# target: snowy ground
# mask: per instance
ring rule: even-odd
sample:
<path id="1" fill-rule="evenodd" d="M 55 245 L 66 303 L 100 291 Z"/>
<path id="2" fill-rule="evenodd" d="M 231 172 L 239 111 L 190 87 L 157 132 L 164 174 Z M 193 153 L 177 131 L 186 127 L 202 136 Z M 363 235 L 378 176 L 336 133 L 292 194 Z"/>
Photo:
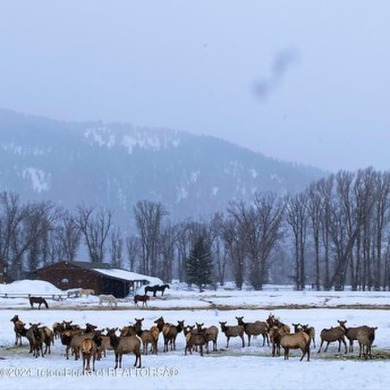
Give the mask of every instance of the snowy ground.
<path id="1" fill-rule="evenodd" d="M 390 369 L 390 360 L 386 359 L 390 354 L 390 317 L 389 292 L 319 292 L 311 291 L 299 292 L 286 288 L 268 286 L 264 291 L 207 291 L 203 293 L 175 288 L 166 291 L 165 297 L 152 299 L 148 308 L 136 307 L 130 299 L 119 302 L 118 308 L 101 308 L 97 297 L 67 299 L 59 302 L 48 300 L 51 309 L 31 310 L 26 298 L 0 298 L 0 320 L 3 325 L 0 334 L 0 370 L 2 388 L 25 389 L 26 384 L 44 389 L 64 388 L 64 379 L 68 388 L 87 389 L 119 389 L 132 387 L 146 389 L 258 389 L 264 387 L 268 389 L 387 389 Z M 134 318 L 144 318 L 144 327 L 150 327 L 155 319 L 162 315 L 165 321 L 175 323 L 179 320 L 185 320 L 186 325 L 198 322 L 219 327 L 219 321 L 226 321 L 230 324 L 236 324 L 235 316 L 243 316 L 246 321 L 265 320 L 271 312 L 290 325 L 294 322 L 307 323 L 315 327 L 317 348 L 312 348 L 311 362 L 299 361 L 300 352 L 293 351 L 289 360 L 284 362 L 283 357 L 271 357 L 270 346 L 262 347 L 262 337 L 252 341 L 251 346 L 242 348 L 240 339 L 232 339 L 227 350 L 225 336 L 220 332 L 217 351 L 203 357 L 196 353 L 184 356 L 184 338 L 182 333 L 178 335 L 176 351 L 162 352 L 162 338 L 159 342 L 159 355 L 142 356 L 142 369 L 133 369 L 134 355 L 124 356 L 124 369 L 114 371 L 114 357 L 112 352 L 108 352 L 108 356 L 96 362 L 96 373 L 82 376 L 82 361 L 66 360 L 63 347 L 57 339 L 50 355 L 36 359 L 29 355 L 27 346 L 15 347 L 13 325 L 10 320 L 16 313 L 25 323 L 38 322 L 51 327 L 54 321 L 70 320 L 83 326 L 89 322 L 101 327 L 120 327 L 134 322 Z M 338 320 L 347 320 L 347 325 L 356 326 L 364 324 L 378 327 L 373 349 L 374 357 L 373 361 L 358 359 L 358 345 L 352 353 L 345 356 L 338 353 L 336 344 L 331 344 L 327 353 L 317 353 L 320 329 L 337 325 Z M 19 286 L 30 293 L 49 293 L 51 287 L 25 282 Z M 9 289 L 9 285 L 0 287 L 0 292 Z"/>

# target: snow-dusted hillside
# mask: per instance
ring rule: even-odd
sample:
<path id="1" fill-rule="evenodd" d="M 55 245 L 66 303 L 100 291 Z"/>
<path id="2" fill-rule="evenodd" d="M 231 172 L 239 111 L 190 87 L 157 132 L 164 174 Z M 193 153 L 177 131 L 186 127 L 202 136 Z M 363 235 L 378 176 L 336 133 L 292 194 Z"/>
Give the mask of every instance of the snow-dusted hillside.
<path id="1" fill-rule="evenodd" d="M 162 203 L 174 219 L 183 219 L 188 217 L 209 216 L 216 211 L 224 211 L 229 201 L 233 199 L 252 200 L 255 191 L 272 191 L 280 193 L 303 188 L 325 174 L 318 169 L 277 161 L 213 137 L 195 135 L 177 130 L 136 127 L 130 124 L 93 122 L 79 123 L 62 122 L 0 110 L 0 189 L 20 193 L 25 201 L 48 199 L 72 209 L 82 203 L 93 205 L 98 204 L 113 210 L 121 222 L 128 221 L 134 205 L 138 200 L 149 200 Z"/>

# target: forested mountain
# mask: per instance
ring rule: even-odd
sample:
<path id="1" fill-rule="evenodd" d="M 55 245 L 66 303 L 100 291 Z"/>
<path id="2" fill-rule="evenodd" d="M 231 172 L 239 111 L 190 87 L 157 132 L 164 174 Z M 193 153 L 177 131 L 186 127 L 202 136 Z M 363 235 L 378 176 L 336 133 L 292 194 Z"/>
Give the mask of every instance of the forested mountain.
<path id="1" fill-rule="evenodd" d="M 303 189 L 310 183 L 326 174 L 321 170 L 272 159 L 217 138 L 168 129 L 142 128 L 126 123 L 85 122 L 81 123 L 56 121 L 45 118 L 25 115 L 6 110 L 0 110 L 0 190 L 19 193 L 24 201 L 51 200 L 71 210 L 80 204 L 96 205 L 111 209 L 120 224 L 126 224 L 131 218 L 133 207 L 138 200 L 147 200 L 163 203 L 173 220 L 181 220 L 188 217 L 197 218 L 207 216 L 218 210 L 223 211 L 231 200 L 252 200 L 255 193 L 271 191 L 280 194 Z"/>

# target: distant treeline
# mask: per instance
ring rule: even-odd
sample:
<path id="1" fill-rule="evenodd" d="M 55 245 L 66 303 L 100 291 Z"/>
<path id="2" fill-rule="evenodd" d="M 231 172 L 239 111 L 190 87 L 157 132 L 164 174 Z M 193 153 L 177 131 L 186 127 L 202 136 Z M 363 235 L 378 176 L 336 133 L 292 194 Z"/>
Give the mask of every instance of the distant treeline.
<path id="1" fill-rule="evenodd" d="M 128 218 L 135 220 L 136 231 L 124 234 L 123 229 L 115 225 L 112 210 L 83 204 L 70 212 L 51 201 L 23 203 L 17 193 L 6 192 L 0 193 L 0 260 L 9 281 L 28 276 L 39 267 L 65 260 L 74 261 L 83 247 L 86 251 L 89 261 L 110 263 L 115 266 L 159 277 L 168 283 L 174 278 L 187 282 L 186 263 L 200 238 L 207 243 L 213 266 L 212 279 L 215 284 L 234 279 L 239 289 L 246 282 L 256 289 L 261 289 L 264 283 L 293 283 L 299 291 L 309 284 L 314 288 L 343 290 L 346 285 L 351 285 L 353 290 L 371 290 L 390 289 L 390 173 L 367 168 L 356 172 L 340 171 L 312 184 L 302 192 L 281 196 L 271 193 L 255 193 L 251 202 L 232 200 L 224 212 L 218 211 L 206 221 L 197 221 L 191 218 L 178 222 L 171 221 L 165 206 L 161 203 L 143 200 L 137 202 Z"/>

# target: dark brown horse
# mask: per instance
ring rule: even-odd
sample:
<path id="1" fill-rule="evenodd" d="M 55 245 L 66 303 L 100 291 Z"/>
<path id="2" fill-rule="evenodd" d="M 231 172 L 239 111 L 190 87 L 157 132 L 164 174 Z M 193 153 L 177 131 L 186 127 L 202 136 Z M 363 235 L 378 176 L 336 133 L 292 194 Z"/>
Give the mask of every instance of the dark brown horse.
<path id="1" fill-rule="evenodd" d="M 157 297 L 156 296 L 157 291 L 161 291 L 162 295 L 163 296 L 166 288 L 170 288 L 169 284 L 164 284 L 164 285 L 146 286 L 145 289 L 145 294 L 146 296 L 147 292 L 153 292 L 153 297 Z"/>
<path id="2" fill-rule="evenodd" d="M 142 302 L 143 304 L 143 306 L 147 306 L 147 302 L 151 299 L 150 298 L 149 296 L 145 294 L 146 295 L 135 295 L 134 298 L 134 302 L 138 307 L 138 302 Z"/>
<path id="3" fill-rule="evenodd" d="M 40 297 L 30 297 L 29 300 L 32 309 L 34 304 L 38 304 L 38 309 L 40 309 L 42 304 L 44 304 L 47 309 L 49 308 L 47 301 L 44 298 Z"/>

